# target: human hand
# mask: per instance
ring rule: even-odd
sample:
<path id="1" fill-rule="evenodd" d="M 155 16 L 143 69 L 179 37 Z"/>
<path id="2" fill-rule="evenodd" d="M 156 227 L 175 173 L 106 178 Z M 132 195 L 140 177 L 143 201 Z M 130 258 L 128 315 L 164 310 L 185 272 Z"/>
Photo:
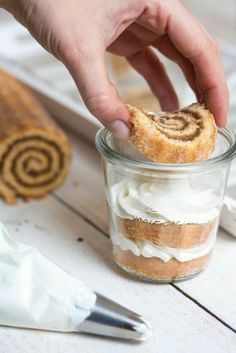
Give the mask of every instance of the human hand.
<path id="1" fill-rule="evenodd" d="M 63 62 L 71 74 L 88 109 L 94 115 L 117 136 L 123 138 L 128 138 L 129 134 L 128 122 L 129 114 L 116 89 L 110 81 L 105 67 L 104 56 L 106 50 L 119 55 L 126 57 L 129 63 L 146 79 L 154 93 L 159 99 L 163 110 L 173 110 L 178 108 L 178 101 L 173 87 L 165 71 L 164 67 L 153 50 L 154 48 L 179 65 L 199 101 L 204 101 L 215 117 L 218 126 L 224 126 L 226 121 L 228 105 L 228 92 L 220 60 L 219 50 L 216 43 L 201 25 L 183 6 L 178 0 L 74 0 L 49 0 L 45 1 L 33 0 L 0 0 L 0 5 L 11 12 L 32 34 L 45 48 Z"/>

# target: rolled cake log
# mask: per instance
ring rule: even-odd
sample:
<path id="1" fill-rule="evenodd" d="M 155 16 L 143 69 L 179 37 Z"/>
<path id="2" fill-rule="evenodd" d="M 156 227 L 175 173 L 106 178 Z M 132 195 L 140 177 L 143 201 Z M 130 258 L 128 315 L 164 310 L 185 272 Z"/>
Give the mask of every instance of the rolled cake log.
<path id="1" fill-rule="evenodd" d="M 68 140 L 63 132 L 53 121 L 41 105 L 25 87 L 13 77 L 4 71 L 0 69 L 0 195 L 9 203 L 16 203 L 16 196 L 21 196 L 26 199 L 33 198 L 41 198 L 61 184 L 67 175 L 71 158 L 71 149 Z"/>
<path id="2" fill-rule="evenodd" d="M 132 127 L 130 136 L 130 140 L 143 155 L 155 161 L 165 163 L 180 163 L 204 160 L 208 158 L 209 154 L 213 151 L 217 134 L 217 130 L 213 115 L 206 109 L 204 104 L 195 103 L 187 107 L 172 113 L 162 112 L 155 114 L 148 114 L 132 106 L 126 105 L 131 115 L 131 121 Z"/>

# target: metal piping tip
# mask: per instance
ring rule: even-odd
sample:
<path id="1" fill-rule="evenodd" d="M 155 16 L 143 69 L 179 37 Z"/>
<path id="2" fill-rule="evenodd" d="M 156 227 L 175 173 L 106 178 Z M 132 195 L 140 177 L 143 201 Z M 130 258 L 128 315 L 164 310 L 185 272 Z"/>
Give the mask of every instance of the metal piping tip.
<path id="1" fill-rule="evenodd" d="M 105 297 L 100 295 L 96 293 L 97 297 L 96 303 L 89 317 L 77 327 L 76 331 L 84 333 L 87 333 L 131 340 L 143 341 L 147 339 L 151 334 L 151 329 L 149 324 L 139 315 L 129 310 Z"/>

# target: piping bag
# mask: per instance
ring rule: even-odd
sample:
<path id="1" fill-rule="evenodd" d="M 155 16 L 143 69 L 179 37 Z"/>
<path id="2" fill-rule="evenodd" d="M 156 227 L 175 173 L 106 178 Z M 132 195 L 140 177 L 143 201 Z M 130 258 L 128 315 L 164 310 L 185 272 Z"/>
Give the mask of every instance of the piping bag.
<path id="1" fill-rule="evenodd" d="M 126 339 L 137 340 L 145 340 L 150 334 L 150 328 L 146 321 L 139 315 L 108 299 L 94 292 L 81 281 L 68 273 L 46 258 L 35 248 L 15 241 L 8 233 L 0 222 L 0 325 L 66 332 L 80 332 Z"/>

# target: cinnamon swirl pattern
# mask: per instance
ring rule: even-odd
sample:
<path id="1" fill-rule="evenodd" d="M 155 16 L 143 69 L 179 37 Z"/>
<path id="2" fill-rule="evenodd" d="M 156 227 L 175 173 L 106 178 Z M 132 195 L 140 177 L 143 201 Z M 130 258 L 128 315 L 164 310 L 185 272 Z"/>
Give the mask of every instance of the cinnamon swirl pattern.
<path id="1" fill-rule="evenodd" d="M 130 140 L 142 154 L 151 159 L 158 162 L 169 163 L 180 163 L 196 161 L 207 159 L 210 153 L 213 151 L 217 134 L 217 130 L 213 115 L 206 109 L 204 104 L 195 103 L 187 107 L 172 113 L 164 112 L 156 113 L 146 113 L 131 106 L 127 105 L 129 111 L 131 116 L 131 122 L 132 126 Z"/>
<path id="2" fill-rule="evenodd" d="M 52 120 L 48 114 L 39 103 L 24 86 L 6 72 L 0 69 L 0 177 L 0 195 L 9 203 L 16 203 L 16 196 L 21 196 L 26 199 L 33 198 L 40 198 L 61 184 L 68 172 L 71 156 L 71 149 L 68 140 L 62 131 Z"/>

